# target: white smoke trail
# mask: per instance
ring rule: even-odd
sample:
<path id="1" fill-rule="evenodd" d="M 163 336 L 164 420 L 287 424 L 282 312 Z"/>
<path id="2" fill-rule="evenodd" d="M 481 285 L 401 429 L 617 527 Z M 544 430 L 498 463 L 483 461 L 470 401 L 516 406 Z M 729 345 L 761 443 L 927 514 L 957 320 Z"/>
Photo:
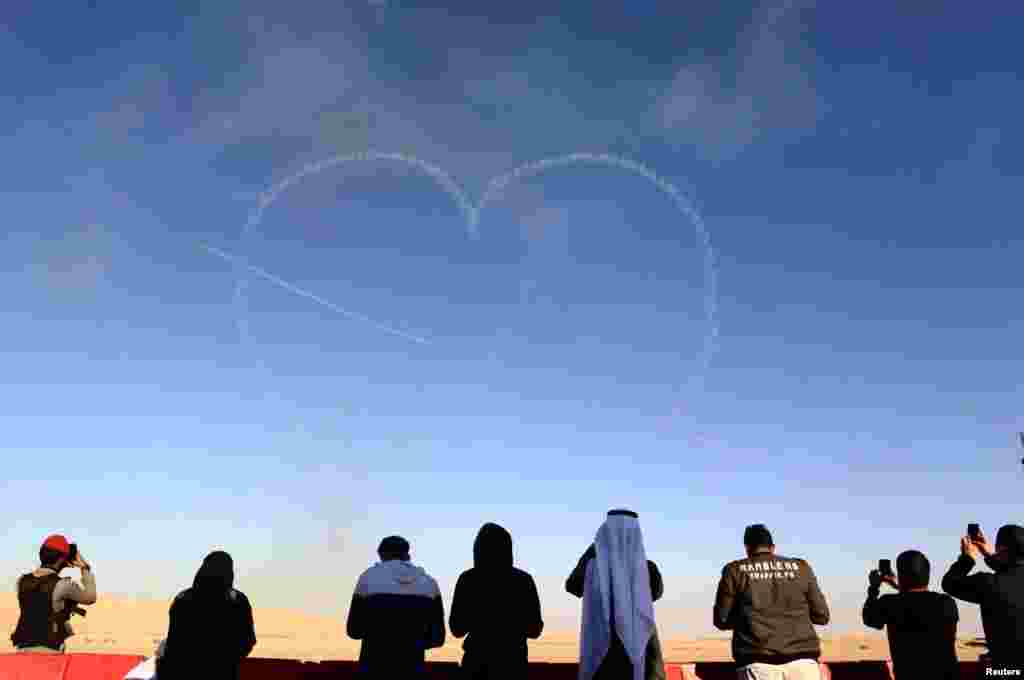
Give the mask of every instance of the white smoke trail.
<path id="1" fill-rule="evenodd" d="M 364 323 L 390 334 L 421 344 L 429 344 L 429 341 L 421 337 L 404 332 L 378 322 L 365 316 L 345 309 L 313 293 L 299 287 L 257 266 L 244 262 L 239 258 L 215 247 L 204 244 L 199 244 L 204 250 L 233 264 L 238 265 L 289 291 L 318 303 L 323 306 L 344 316 Z"/>
<path id="2" fill-rule="evenodd" d="M 243 248 L 252 230 L 262 221 L 265 210 L 287 189 L 302 180 L 325 170 L 346 164 L 376 161 L 394 161 L 403 163 L 421 171 L 435 180 L 438 184 L 455 202 L 467 221 L 471 237 L 477 238 L 475 212 L 471 203 L 457 183 L 443 169 L 415 157 L 395 152 L 386 153 L 382 152 L 369 151 L 337 156 L 315 163 L 308 164 L 298 171 L 260 194 L 257 207 L 250 216 L 242 231 L 240 240 Z M 245 291 L 249 282 L 244 273 L 246 265 L 239 265 L 240 258 L 236 258 L 236 284 L 234 294 L 234 304 L 238 310 L 237 321 L 240 335 L 244 342 L 248 339 L 247 309 L 242 308 L 246 301 Z"/>
<path id="3" fill-rule="evenodd" d="M 307 177 L 344 164 L 377 161 L 391 161 L 403 163 L 419 170 L 431 177 L 454 201 L 466 220 L 470 237 L 478 238 L 481 213 L 511 183 L 552 169 L 581 164 L 601 165 L 626 171 L 646 179 L 672 200 L 678 211 L 692 222 L 705 252 L 704 263 L 706 287 L 705 310 L 708 328 L 700 363 L 705 372 L 717 347 L 719 332 L 717 301 L 718 280 L 716 262 L 709 231 L 699 213 L 686 196 L 674 185 L 638 162 L 613 155 L 581 152 L 529 162 L 491 180 L 478 203 L 473 204 L 462 189 L 444 169 L 415 157 L 399 153 L 367 151 L 359 153 L 336 156 L 319 162 L 306 165 L 303 169 L 288 177 L 261 194 L 257 207 L 243 228 L 241 238 L 243 245 L 250 233 L 262 220 L 265 210 L 287 189 Z M 246 268 L 253 269 L 239 258 L 234 259 L 239 274 L 235 290 L 235 304 L 241 306 L 248 280 L 243 274 Z M 249 338 L 245 324 L 247 316 L 243 308 L 238 315 L 239 330 L 243 339 Z"/>
<path id="4" fill-rule="evenodd" d="M 701 358 L 701 369 L 707 371 L 716 348 L 719 331 L 717 308 L 717 270 L 714 251 L 711 243 L 710 234 L 699 213 L 685 195 L 674 185 L 638 162 L 609 154 L 599 154 L 580 152 L 526 163 L 505 174 L 491 180 L 477 205 L 473 207 L 470 219 L 472 229 L 477 230 L 481 211 L 511 183 L 556 168 L 580 164 L 602 165 L 627 171 L 647 179 L 672 200 L 678 210 L 694 224 L 705 253 L 704 261 L 706 287 L 705 308 L 708 330 Z"/>

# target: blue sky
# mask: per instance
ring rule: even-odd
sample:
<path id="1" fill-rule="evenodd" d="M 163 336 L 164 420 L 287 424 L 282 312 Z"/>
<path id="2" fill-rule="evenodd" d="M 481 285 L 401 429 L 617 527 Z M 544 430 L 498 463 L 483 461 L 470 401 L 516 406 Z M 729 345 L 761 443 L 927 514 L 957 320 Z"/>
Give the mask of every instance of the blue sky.
<path id="1" fill-rule="evenodd" d="M 739 556 L 744 525 L 767 522 L 782 552 L 810 559 L 836 611 L 836 628 L 857 627 L 867 572 L 876 560 L 916 546 L 932 558 L 934 586 L 956 554 L 963 525 L 1018 522 L 1022 471 L 1013 433 L 1024 428 L 1022 277 L 1021 191 L 1024 103 L 1018 41 L 1024 13 L 952 3 L 922 9 L 798 2 L 701 9 L 666 3 L 607 4 L 555 15 L 538 5 L 439 10 L 388 1 L 299 10 L 279 3 L 175 3 L 175 7 L 7 10 L 0 45 L 9 100 L 0 112 L 4 215 L 0 279 L 9 293 L 0 305 L 7 538 L 0 565 L 14 579 L 47 533 L 61 530 L 80 542 L 105 592 L 163 599 L 187 585 L 205 552 L 223 546 L 236 557 L 239 584 L 258 606 L 295 607 L 343 616 L 355 581 L 383 535 L 400 532 L 449 598 L 480 524 L 495 520 L 513 531 L 518 563 L 535 574 L 551 628 L 575 628 L 579 608 L 561 584 L 611 506 L 639 511 L 649 554 L 666 575 L 659 624 L 671 634 L 707 635 L 711 600 L 721 565 Z M 510 184 L 485 207 L 475 238 L 455 201 L 425 172 L 395 160 L 348 163 L 304 177 L 277 197 L 245 233 L 260 193 L 320 160 L 367 151 L 405 154 L 442 168 L 476 202 L 492 179 L 532 161 L 584 151 L 632 159 L 677 187 L 698 210 L 711 239 L 715 289 L 696 224 L 652 182 L 622 169 L 586 163 L 555 168 Z M 253 275 L 237 300 L 238 268 L 200 248 L 206 242 L 348 310 L 431 340 L 425 346 L 385 333 Z M 285 577 L 312 569 L 325 577 L 286 591 Z M 962 605 L 963 632 L 980 631 L 974 606 Z"/>

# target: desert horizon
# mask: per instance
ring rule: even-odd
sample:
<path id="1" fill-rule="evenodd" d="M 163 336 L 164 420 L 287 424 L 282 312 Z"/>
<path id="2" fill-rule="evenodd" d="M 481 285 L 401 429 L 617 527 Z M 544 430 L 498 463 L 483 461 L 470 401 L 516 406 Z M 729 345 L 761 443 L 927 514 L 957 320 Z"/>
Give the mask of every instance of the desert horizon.
<path id="1" fill-rule="evenodd" d="M 89 607 L 87 617 L 74 617 L 72 624 L 77 634 L 67 641 L 67 652 L 153 655 L 157 646 L 166 634 L 168 601 L 105 597 L 101 596 L 97 603 Z M 279 608 L 254 608 L 254 619 L 258 641 L 251 656 L 312 661 L 357 659 L 360 643 L 347 637 L 341 616 L 326 616 Z M 822 634 L 822 661 L 889 660 L 888 643 L 884 632 L 845 632 L 837 635 Z M 676 664 L 698 661 L 731 661 L 730 640 L 727 634 L 713 637 L 687 637 L 662 633 L 661 641 L 665 660 Z M 529 640 L 530 659 L 534 661 L 557 662 L 576 662 L 578 658 L 578 629 L 548 628 L 539 640 Z M 17 622 L 18 607 L 15 595 L 11 593 L 0 598 L 0 626 L 4 631 L 0 644 L 0 654 L 13 651 L 9 636 Z M 462 639 L 456 639 L 448 633 L 444 646 L 428 651 L 428 661 L 460 661 L 462 654 Z M 985 650 L 984 643 L 974 636 L 958 637 L 957 654 L 961 661 L 974 661 Z"/>

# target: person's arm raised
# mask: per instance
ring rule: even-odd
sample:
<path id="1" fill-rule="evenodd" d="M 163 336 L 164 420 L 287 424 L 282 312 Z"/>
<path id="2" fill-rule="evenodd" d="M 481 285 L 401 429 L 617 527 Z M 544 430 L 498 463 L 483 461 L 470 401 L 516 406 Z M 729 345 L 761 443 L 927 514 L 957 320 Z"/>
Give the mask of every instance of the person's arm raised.
<path id="1" fill-rule="evenodd" d="M 584 593 L 586 569 L 589 560 L 596 556 L 596 548 L 592 544 L 583 554 L 567 580 L 565 586 L 567 592 L 581 599 Z"/>
<path id="2" fill-rule="evenodd" d="M 869 575 L 869 586 L 867 598 L 862 609 L 862 620 L 865 625 L 879 630 L 883 629 L 886 623 L 886 617 L 884 611 L 884 604 L 879 598 L 879 593 L 882 580 L 880 573 L 876 570 L 872 570 Z"/>
<path id="3" fill-rule="evenodd" d="M 988 574 L 969 574 L 975 564 L 977 548 L 967 536 L 961 539 L 961 554 L 956 562 L 952 564 L 942 579 L 941 586 L 943 591 L 953 597 L 971 603 L 980 604 L 989 581 Z"/>

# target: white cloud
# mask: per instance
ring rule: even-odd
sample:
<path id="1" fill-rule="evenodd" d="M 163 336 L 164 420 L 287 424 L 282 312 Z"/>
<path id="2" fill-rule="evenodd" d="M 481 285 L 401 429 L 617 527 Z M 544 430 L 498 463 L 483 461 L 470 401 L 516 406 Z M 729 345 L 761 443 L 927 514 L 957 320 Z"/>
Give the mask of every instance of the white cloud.
<path id="1" fill-rule="evenodd" d="M 801 13 L 809 3 L 790 1 L 760 8 L 755 12 L 751 27 L 740 34 L 736 53 L 730 57 L 689 64 L 680 69 L 658 102 L 657 109 L 661 124 L 672 141 L 698 146 L 707 157 L 718 160 L 732 157 L 763 135 L 773 133 L 797 134 L 813 129 L 821 116 L 823 106 L 813 84 L 810 71 L 814 61 L 813 55 L 801 39 Z"/>

